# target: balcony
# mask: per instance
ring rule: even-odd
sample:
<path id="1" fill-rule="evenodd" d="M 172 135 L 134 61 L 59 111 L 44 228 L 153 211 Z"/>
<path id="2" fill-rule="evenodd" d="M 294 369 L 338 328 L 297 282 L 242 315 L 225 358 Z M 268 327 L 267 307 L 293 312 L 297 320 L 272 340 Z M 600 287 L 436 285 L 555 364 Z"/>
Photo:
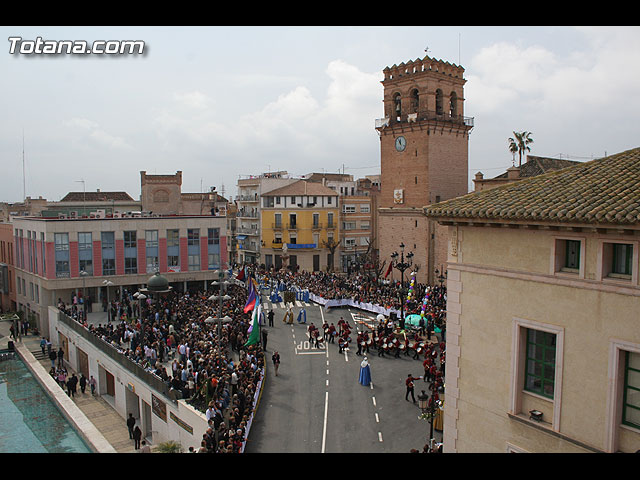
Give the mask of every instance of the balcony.
<path id="1" fill-rule="evenodd" d="M 238 211 L 236 216 L 239 218 L 259 218 L 259 216 L 257 212 L 242 211 Z"/>
<path id="2" fill-rule="evenodd" d="M 259 229 L 255 228 L 243 227 L 237 227 L 236 229 L 236 233 L 238 234 L 251 235 L 259 235 Z"/>
<path id="3" fill-rule="evenodd" d="M 286 227 L 289 230 L 297 230 L 298 228 L 298 227 L 297 223 L 288 223 Z"/>
<path id="4" fill-rule="evenodd" d="M 443 122 L 466 127 L 473 128 L 474 126 L 474 117 L 467 117 L 460 115 L 452 115 L 449 113 L 437 113 L 434 111 L 426 110 L 411 113 L 403 114 L 398 118 L 394 116 L 392 117 L 387 117 L 375 120 L 375 128 L 379 129 L 396 124 L 407 124 L 415 122 L 429 121 L 436 122 Z"/>

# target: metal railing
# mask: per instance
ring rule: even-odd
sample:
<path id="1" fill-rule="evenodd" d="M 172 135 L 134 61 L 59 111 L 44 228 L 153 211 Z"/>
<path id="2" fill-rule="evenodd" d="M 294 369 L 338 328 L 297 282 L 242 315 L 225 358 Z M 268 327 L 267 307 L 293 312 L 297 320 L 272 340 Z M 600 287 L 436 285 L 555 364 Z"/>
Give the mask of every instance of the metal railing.
<path id="1" fill-rule="evenodd" d="M 68 327 L 119 365 L 145 383 L 159 393 L 174 403 L 177 403 L 177 399 L 170 392 L 170 387 L 158 376 L 148 371 L 138 364 L 118 351 L 114 346 L 106 342 L 91 332 L 81 324 L 74 320 L 63 312 L 59 311 L 59 321 Z"/>

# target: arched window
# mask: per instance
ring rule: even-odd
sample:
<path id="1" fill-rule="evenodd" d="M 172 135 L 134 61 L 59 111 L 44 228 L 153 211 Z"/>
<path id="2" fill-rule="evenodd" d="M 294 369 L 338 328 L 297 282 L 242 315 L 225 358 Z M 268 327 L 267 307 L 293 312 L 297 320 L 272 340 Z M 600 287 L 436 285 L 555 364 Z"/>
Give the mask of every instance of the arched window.
<path id="1" fill-rule="evenodd" d="M 153 198 L 154 202 L 162 203 L 166 203 L 169 202 L 169 195 L 167 191 L 165 190 L 158 190 L 153 193 Z"/>
<path id="2" fill-rule="evenodd" d="M 451 117 L 453 118 L 457 117 L 458 113 L 457 112 L 457 96 L 455 92 L 451 92 L 450 97 L 450 110 L 449 112 Z"/>
<path id="3" fill-rule="evenodd" d="M 419 94 L 417 89 L 413 89 L 411 92 L 411 97 L 410 95 L 411 101 L 411 105 L 410 107 L 411 113 L 417 113 L 419 109 Z"/>
<path id="4" fill-rule="evenodd" d="M 400 119 L 402 113 L 401 110 L 401 98 L 399 93 L 394 94 L 394 113 L 397 120 L 401 120 Z"/>
<path id="5" fill-rule="evenodd" d="M 437 89 L 436 92 L 436 114 L 439 115 L 443 114 L 443 94 L 441 89 Z"/>

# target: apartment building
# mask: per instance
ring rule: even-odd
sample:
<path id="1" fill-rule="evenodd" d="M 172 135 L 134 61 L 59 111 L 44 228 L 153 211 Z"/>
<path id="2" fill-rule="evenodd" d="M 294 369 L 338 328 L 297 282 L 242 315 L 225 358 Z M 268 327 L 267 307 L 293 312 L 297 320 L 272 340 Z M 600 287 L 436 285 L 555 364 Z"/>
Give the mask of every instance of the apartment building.
<path id="1" fill-rule="evenodd" d="M 15 257 L 16 302 L 19 309 L 34 315 L 36 319 L 46 318 L 46 308 L 57 303 L 58 297 L 69 303 L 74 294 L 81 293 L 99 307 L 104 298 L 115 298 L 122 293 L 122 288 L 136 289 L 145 285 L 149 277 L 157 271 L 165 275 L 175 290 L 205 289 L 212 278 L 212 271 L 228 266 L 227 239 L 227 217 L 204 215 L 135 215 L 105 218 L 74 218 L 15 217 L 13 223 L 13 237 Z"/>
<path id="2" fill-rule="evenodd" d="M 262 194 L 261 230 L 262 246 L 261 261 L 268 269 L 272 266 L 278 269 L 285 267 L 310 271 L 316 271 L 337 268 L 336 261 L 340 254 L 339 196 L 333 190 L 318 183 L 302 180 L 298 181 Z"/>

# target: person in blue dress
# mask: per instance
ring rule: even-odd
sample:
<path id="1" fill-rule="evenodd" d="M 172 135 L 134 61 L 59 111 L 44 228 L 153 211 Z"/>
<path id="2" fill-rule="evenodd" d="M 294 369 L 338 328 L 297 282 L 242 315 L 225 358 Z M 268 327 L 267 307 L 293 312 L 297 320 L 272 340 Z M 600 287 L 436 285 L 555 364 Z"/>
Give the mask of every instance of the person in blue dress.
<path id="1" fill-rule="evenodd" d="M 367 357 L 365 357 L 361 363 L 359 378 L 359 383 L 365 386 L 369 386 L 371 382 L 371 377 L 370 368 Z"/>
<path id="2" fill-rule="evenodd" d="M 306 325 L 307 318 L 306 314 L 306 310 L 303 308 L 302 308 L 299 313 L 297 319 L 297 321 L 300 325 L 300 323 L 305 323 Z"/>

